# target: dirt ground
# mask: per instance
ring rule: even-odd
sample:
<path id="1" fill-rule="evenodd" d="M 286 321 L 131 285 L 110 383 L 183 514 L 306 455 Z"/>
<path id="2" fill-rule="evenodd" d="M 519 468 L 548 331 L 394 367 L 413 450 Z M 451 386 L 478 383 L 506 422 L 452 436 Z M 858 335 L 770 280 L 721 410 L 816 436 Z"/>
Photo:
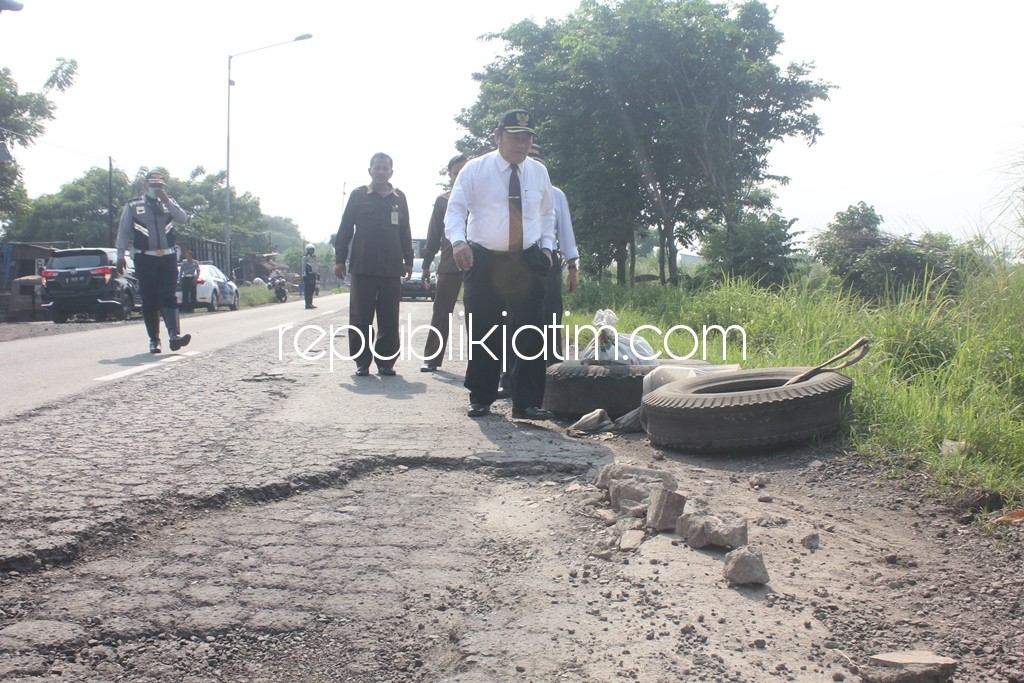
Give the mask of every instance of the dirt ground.
<path id="1" fill-rule="evenodd" d="M 53 563 L 36 572 L 0 571 L 0 680 L 151 681 L 927 681 L 938 679 L 870 666 L 869 656 L 897 650 L 922 650 L 958 660 L 955 682 L 1024 682 L 1024 562 L 1022 525 L 992 527 L 982 499 L 939 502 L 925 472 L 850 455 L 834 442 L 757 457 L 710 458 L 653 449 L 640 434 L 568 439 L 563 423 L 500 423 L 559 453 L 593 445 L 618 463 L 662 470 L 675 476 L 691 507 L 748 522 L 749 543 L 762 551 L 770 577 L 767 586 L 732 586 L 722 575 L 724 551 L 690 548 L 672 532 L 648 533 L 637 551 L 619 551 L 618 538 L 625 528 L 643 529 L 642 521 L 615 515 L 594 482 L 604 458 L 555 467 L 527 460 L 500 467 L 470 458 L 453 462 L 398 453 L 365 466 L 359 475 L 287 491 L 175 509 L 126 535 L 87 545 L 74 561 Z M 0 324 L 0 341 L 71 330 L 79 325 Z"/>
<path id="2" fill-rule="evenodd" d="M 100 322 L 82 317 L 72 319 L 66 324 L 57 324 L 49 320 L 41 321 L 0 322 L 0 342 L 75 332 L 107 326 L 141 325 L 142 321 L 137 312 L 129 321 L 108 321 Z"/>

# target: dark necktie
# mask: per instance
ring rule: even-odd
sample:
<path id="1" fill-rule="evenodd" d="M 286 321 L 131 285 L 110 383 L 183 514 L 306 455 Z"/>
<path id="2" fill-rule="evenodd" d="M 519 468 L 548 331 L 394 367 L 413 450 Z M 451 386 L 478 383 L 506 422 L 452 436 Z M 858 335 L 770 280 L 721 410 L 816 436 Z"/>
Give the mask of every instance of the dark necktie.
<path id="1" fill-rule="evenodd" d="M 159 228 L 160 218 L 164 215 L 163 207 L 160 201 L 156 199 L 150 200 L 147 196 L 148 207 L 155 217 L 155 222 L 156 228 L 152 237 L 152 241 L 149 245 L 150 249 L 158 250 L 167 248 L 169 246 L 166 231 Z"/>
<path id="2" fill-rule="evenodd" d="M 509 253 L 517 256 L 523 251 L 523 233 L 521 188 L 517 165 L 512 163 L 509 186 Z"/>

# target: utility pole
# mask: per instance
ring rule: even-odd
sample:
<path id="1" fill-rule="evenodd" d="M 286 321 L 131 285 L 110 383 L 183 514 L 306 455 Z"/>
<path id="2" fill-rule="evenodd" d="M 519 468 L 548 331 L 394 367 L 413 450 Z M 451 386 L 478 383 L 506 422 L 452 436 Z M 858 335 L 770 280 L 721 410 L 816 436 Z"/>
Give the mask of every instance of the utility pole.
<path id="1" fill-rule="evenodd" d="M 112 157 L 108 156 L 108 244 L 112 249 L 115 245 L 114 218 L 114 209 L 113 186 L 112 178 L 113 174 Z"/>

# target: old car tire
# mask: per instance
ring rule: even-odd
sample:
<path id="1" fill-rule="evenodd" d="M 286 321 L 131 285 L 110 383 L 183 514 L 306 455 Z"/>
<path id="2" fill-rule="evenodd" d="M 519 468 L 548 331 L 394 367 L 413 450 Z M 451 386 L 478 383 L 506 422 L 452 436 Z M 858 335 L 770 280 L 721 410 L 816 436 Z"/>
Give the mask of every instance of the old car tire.
<path id="1" fill-rule="evenodd" d="M 67 323 L 68 318 L 67 314 L 58 308 L 54 307 L 52 310 L 52 318 L 54 323 L 59 324 L 63 324 Z"/>
<path id="2" fill-rule="evenodd" d="M 630 365 L 569 360 L 549 366 L 546 373 L 543 407 L 559 416 L 578 417 L 598 409 L 604 409 L 612 419 L 623 415 L 639 407 L 643 393 L 643 378 L 658 365 Z"/>
<path id="3" fill-rule="evenodd" d="M 214 312 L 218 310 L 218 296 L 216 291 L 211 293 L 211 297 L 210 302 L 207 306 L 208 312 Z"/>
<path id="4" fill-rule="evenodd" d="M 232 303 L 229 306 L 230 310 L 235 311 L 239 309 L 239 294 L 235 291 Z"/>
<path id="5" fill-rule="evenodd" d="M 800 443 L 835 431 L 848 409 L 848 399 L 854 382 L 844 375 L 827 371 L 790 386 L 783 386 L 788 380 L 809 369 L 802 366 L 745 370 L 681 380 L 667 384 L 645 395 L 642 400 L 641 419 L 653 445 L 694 452 L 718 452 L 762 450 Z"/>

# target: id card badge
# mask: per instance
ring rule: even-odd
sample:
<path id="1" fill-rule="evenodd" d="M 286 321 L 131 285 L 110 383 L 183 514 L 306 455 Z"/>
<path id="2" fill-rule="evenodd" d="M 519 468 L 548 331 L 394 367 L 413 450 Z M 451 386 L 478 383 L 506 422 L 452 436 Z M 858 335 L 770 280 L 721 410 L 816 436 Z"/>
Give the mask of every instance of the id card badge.
<path id="1" fill-rule="evenodd" d="M 399 213 L 397 207 L 393 207 L 391 214 L 391 224 L 395 226 L 399 225 Z"/>

